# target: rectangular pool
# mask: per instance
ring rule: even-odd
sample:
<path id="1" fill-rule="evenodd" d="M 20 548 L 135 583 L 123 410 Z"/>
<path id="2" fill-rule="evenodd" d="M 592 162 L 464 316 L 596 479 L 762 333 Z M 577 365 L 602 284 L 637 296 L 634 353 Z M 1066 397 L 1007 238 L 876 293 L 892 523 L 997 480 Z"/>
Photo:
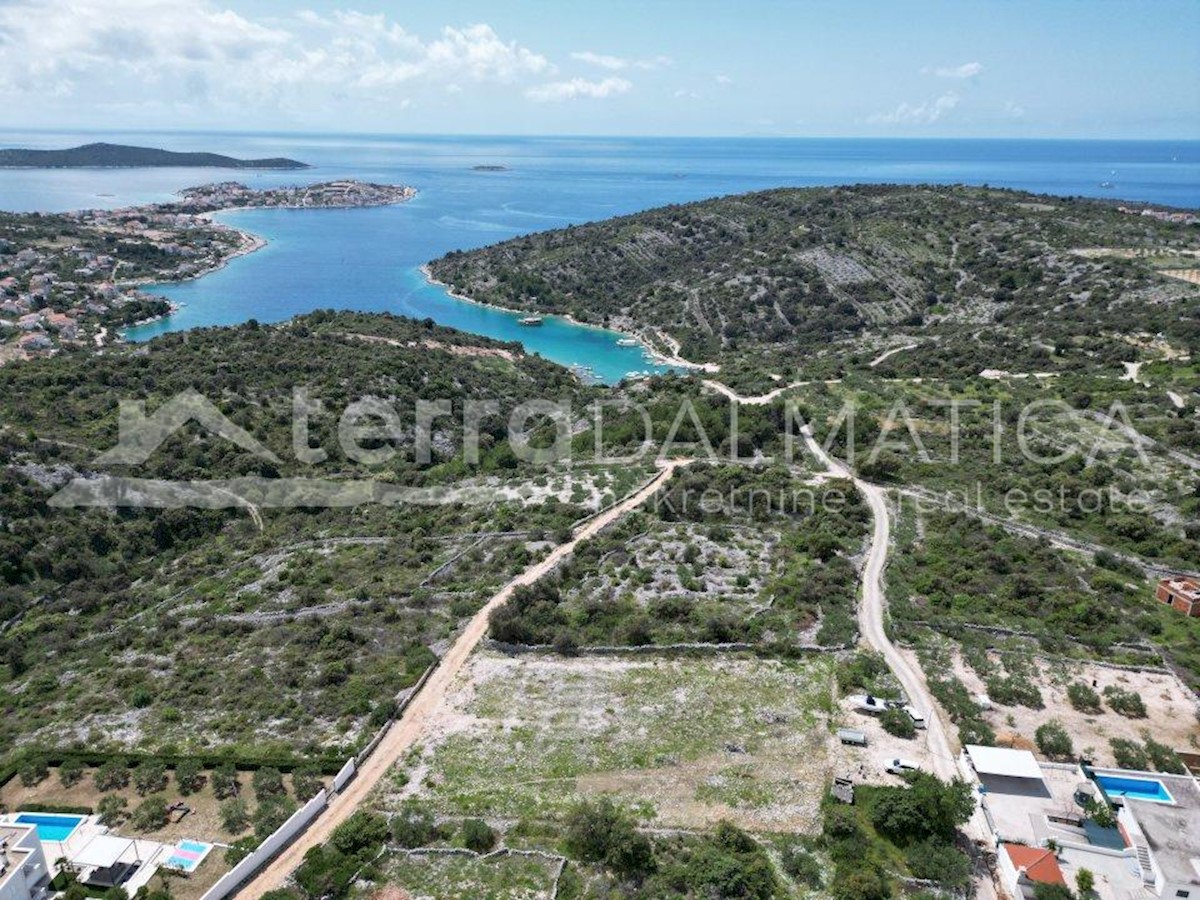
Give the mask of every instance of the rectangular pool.
<path id="1" fill-rule="evenodd" d="M 179 843 L 165 862 L 165 866 L 189 873 L 199 866 L 211 849 L 211 845 L 189 840 L 184 840 Z"/>
<path id="2" fill-rule="evenodd" d="M 19 813 L 15 820 L 16 824 L 35 825 L 39 840 L 63 842 L 68 838 L 83 820 L 82 816 L 51 814 Z"/>
<path id="3" fill-rule="evenodd" d="M 1173 803 L 1173 797 L 1162 782 L 1156 779 L 1096 774 L 1095 779 L 1109 797 L 1121 797 L 1163 803 Z"/>

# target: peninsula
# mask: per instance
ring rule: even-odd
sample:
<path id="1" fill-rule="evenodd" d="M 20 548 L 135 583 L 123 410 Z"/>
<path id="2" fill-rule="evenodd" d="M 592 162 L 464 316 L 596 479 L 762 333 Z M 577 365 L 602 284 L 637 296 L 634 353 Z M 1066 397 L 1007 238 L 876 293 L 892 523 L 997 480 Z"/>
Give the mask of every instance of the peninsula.
<path id="1" fill-rule="evenodd" d="M 211 220 L 211 213 L 230 208 L 349 208 L 387 205 L 406 201 L 416 194 L 412 186 L 343 181 L 256 190 L 234 181 L 183 189 L 179 201 L 111 210 L 84 210 L 61 214 L 0 213 L 0 362 L 75 348 L 102 348 L 113 331 L 170 314 L 169 302 L 138 289 L 141 284 L 192 279 L 225 265 L 231 258 L 258 250 L 265 243 L 257 236 Z"/>
<path id="2" fill-rule="evenodd" d="M 92 143 L 76 147 L 59 150 L 47 150 L 14 148 L 0 150 L 0 167 L 11 168 L 117 168 L 172 167 L 250 169 L 277 169 L 288 170 L 310 168 L 308 164 L 288 158 L 241 159 L 209 152 L 181 152 L 106 143 Z"/>

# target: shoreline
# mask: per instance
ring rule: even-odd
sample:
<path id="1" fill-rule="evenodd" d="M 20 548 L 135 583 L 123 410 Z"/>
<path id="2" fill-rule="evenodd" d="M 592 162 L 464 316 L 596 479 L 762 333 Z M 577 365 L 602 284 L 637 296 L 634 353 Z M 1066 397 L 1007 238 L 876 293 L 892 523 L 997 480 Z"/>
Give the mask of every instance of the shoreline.
<path id="1" fill-rule="evenodd" d="M 642 333 L 613 325 L 604 326 L 580 321 L 569 314 L 552 313 L 544 315 L 563 320 L 575 326 L 610 332 L 628 338 L 636 340 L 650 359 L 657 364 L 677 367 L 691 371 L 702 371 L 712 375 L 720 372 L 720 366 L 715 363 L 698 363 L 679 356 L 677 350 L 672 353 L 665 353 Z M 482 301 L 455 291 L 450 286 L 433 275 L 428 262 L 420 266 L 419 270 L 428 283 L 440 287 L 446 294 L 454 299 L 464 302 L 514 315 L 530 315 L 530 310 L 520 310 Z"/>

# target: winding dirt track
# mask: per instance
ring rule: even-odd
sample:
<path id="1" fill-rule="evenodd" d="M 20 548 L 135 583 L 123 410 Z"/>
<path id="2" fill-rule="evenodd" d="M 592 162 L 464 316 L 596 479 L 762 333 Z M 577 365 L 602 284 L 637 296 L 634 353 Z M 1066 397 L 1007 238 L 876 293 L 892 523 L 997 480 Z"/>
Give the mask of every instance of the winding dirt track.
<path id="1" fill-rule="evenodd" d="M 620 503 L 598 514 L 578 528 L 571 540 L 554 548 L 548 556 L 512 579 L 475 614 L 444 656 L 439 665 L 346 787 L 306 829 L 256 876 L 235 893 L 240 900 L 257 900 L 270 891 L 282 887 L 292 872 L 299 866 L 308 850 L 327 841 L 332 831 L 358 808 L 395 762 L 419 740 L 432 713 L 444 700 L 451 685 L 474 649 L 486 633 L 491 612 L 506 602 L 517 587 L 532 584 L 555 568 L 581 543 L 591 538 L 622 516 L 645 503 L 676 470 L 690 460 L 660 460 L 661 471 L 643 487 Z"/>

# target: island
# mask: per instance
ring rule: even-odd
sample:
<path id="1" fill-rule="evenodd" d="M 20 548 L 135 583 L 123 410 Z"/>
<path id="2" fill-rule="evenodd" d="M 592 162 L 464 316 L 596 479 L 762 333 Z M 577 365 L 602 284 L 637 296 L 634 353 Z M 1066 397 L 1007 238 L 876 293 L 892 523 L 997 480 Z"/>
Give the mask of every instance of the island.
<path id="1" fill-rule="evenodd" d="M 209 152 L 183 152 L 98 142 L 61 150 L 48 150 L 13 148 L 0 150 L 0 168 L 117 168 L 172 167 L 289 170 L 311 168 L 308 164 L 288 158 L 241 159 Z"/>
<path id="2" fill-rule="evenodd" d="M 496 164 L 480 164 L 472 167 L 472 171 L 487 172 L 502 172 L 510 170 L 507 166 Z"/>
<path id="3" fill-rule="evenodd" d="M 260 237 L 211 219 L 212 213 L 232 208 L 348 208 L 389 205 L 409 200 L 416 192 L 411 186 L 342 181 L 256 190 L 232 181 L 186 188 L 178 201 L 110 210 L 87 210 L 58 214 L 0 213 L 0 363 L 71 349 L 101 349 L 123 328 L 163 317 L 173 311 L 170 302 L 139 289 L 143 284 L 196 278 L 264 245 Z"/>

